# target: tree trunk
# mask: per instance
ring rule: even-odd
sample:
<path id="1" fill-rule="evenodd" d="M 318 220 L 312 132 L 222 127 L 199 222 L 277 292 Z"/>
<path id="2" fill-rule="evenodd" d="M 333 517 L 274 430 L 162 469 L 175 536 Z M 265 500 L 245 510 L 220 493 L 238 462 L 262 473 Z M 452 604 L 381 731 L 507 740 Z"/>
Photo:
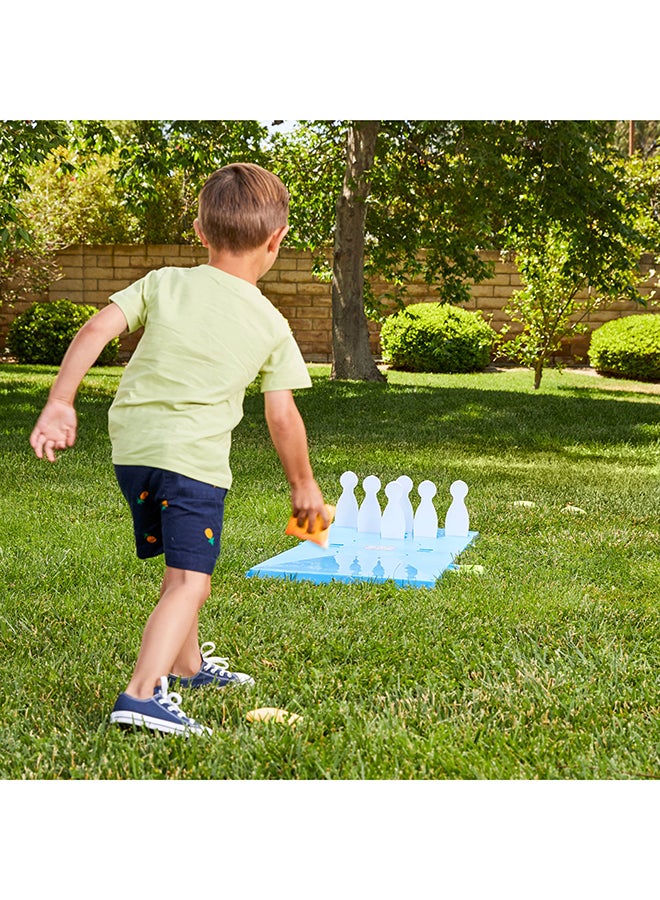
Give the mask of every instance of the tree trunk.
<path id="1" fill-rule="evenodd" d="M 540 357 L 535 361 L 534 366 L 534 389 L 537 390 L 539 389 L 541 383 L 545 361 L 545 357 Z"/>
<path id="2" fill-rule="evenodd" d="M 373 164 L 379 124 L 376 120 L 349 123 L 346 147 L 346 166 L 343 187 L 336 204 L 336 225 L 333 264 L 332 291 L 332 320 L 333 360 L 331 378 L 366 381 L 385 381 L 385 376 L 378 370 L 370 349 L 368 328 L 364 305 L 364 253 L 366 202 L 370 188 L 368 173 Z"/>

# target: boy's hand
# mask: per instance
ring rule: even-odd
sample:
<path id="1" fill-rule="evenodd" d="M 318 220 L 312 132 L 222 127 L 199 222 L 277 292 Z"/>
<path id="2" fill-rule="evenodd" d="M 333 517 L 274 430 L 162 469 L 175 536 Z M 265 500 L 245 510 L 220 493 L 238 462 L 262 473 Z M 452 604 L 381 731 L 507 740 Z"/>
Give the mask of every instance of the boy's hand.
<path id="1" fill-rule="evenodd" d="M 30 443 L 37 457 L 41 459 L 45 456 L 51 463 L 56 460 L 55 450 L 62 450 L 72 446 L 75 442 L 77 430 L 77 416 L 73 405 L 63 400 L 51 399 L 46 404 L 30 436 Z"/>
<path id="2" fill-rule="evenodd" d="M 302 528 L 307 521 L 307 532 L 312 533 L 317 516 L 320 516 L 323 524 L 323 530 L 331 524 L 324 502 L 322 494 L 316 482 L 313 480 L 299 485 L 292 486 L 291 491 L 292 513 L 297 519 L 298 526 Z"/>

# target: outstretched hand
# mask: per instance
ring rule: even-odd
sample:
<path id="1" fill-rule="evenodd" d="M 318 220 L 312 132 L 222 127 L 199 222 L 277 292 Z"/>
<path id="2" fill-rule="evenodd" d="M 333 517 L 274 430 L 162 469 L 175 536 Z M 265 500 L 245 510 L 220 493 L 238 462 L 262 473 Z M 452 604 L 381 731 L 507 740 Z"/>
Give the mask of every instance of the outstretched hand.
<path id="1" fill-rule="evenodd" d="M 77 416 L 73 405 L 61 400 L 51 399 L 46 404 L 30 436 L 30 443 L 37 457 L 41 459 L 45 456 L 51 463 L 56 460 L 55 450 L 63 450 L 74 445 L 77 432 Z"/>

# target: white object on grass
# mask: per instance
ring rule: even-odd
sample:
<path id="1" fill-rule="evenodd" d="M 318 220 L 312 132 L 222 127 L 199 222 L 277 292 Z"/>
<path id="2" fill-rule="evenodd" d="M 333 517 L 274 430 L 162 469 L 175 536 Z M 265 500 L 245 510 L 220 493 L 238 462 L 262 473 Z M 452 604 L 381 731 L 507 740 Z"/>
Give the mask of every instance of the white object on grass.
<path id="1" fill-rule="evenodd" d="M 401 499 L 403 492 L 403 487 L 399 480 L 388 483 L 385 488 L 385 493 L 388 499 L 388 502 L 382 515 L 380 531 L 381 537 L 388 539 L 404 540 L 406 529 L 405 515 L 401 503 Z"/>
<path id="2" fill-rule="evenodd" d="M 465 502 L 465 498 L 468 492 L 468 486 L 463 480 L 457 480 L 452 483 L 450 487 L 450 493 L 452 497 L 452 502 L 447 512 L 445 519 L 445 536 L 458 536 L 467 537 L 469 530 L 469 514 Z"/>
<path id="3" fill-rule="evenodd" d="M 380 489 L 381 485 L 380 479 L 374 475 L 370 475 L 365 478 L 362 484 L 365 492 L 365 496 L 359 508 L 358 514 L 357 527 L 358 532 L 366 533 L 375 533 L 380 534 L 381 519 L 381 509 L 377 498 L 377 494 Z"/>
<path id="4" fill-rule="evenodd" d="M 358 504 L 355 495 L 355 489 L 358 483 L 358 477 L 353 471 L 346 471 L 340 476 L 340 481 L 343 491 L 339 499 L 336 507 L 334 523 L 336 526 L 356 529 L 358 524 Z"/>
<path id="5" fill-rule="evenodd" d="M 437 538 L 438 522 L 437 515 L 433 503 L 433 498 L 437 492 L 436 485 L 429 480 L 423 480 L 418 487 L 418 493 L 421 499 L 414 516 L 413 530 L 414 538 Z"/>
<path id="6" fill-rule="evenodd" d="M 414 513 L 409 494 L 413 486 L 413 481 L 408 475 L 402 475 L 396 480 L 402 485 L 401 506 L 404 514 L 405 522 L 405 533 L 411 536 L 413 531 Z"/>
<path id="7" fill-rule="evenodd" d="M 263 707 L 246 712 L 246 718 L 248 722 L 274 722 L 280 724 L 287 724 L 292 726 L 303 720 L 301 716 L 281 708 Z"/>

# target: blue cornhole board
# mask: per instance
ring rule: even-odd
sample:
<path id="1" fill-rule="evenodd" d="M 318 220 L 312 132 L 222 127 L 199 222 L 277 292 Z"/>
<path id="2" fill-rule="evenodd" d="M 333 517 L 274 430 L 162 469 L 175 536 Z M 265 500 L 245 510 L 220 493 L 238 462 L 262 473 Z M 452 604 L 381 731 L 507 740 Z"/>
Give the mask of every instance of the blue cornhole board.
<path id="1" fill-rule="evenodd" d="M 334 581 L 346 582 L 365 581 L 380 583 L 392 580 L 397 585 L 409 587 L 432 587 L 445 570 L 454 568 L 454 560 L 478 537 L 478 532 L 469 531 L 467 536 L 445 536 L 443 528 L 438 530 L 436 539 L 428 538 L 393 540 L 383 538 L 378 534 L 359 532 L 354 529 L 332 525 L 329 534 L 329 546 L 325 549 L 310 541 L 303 541 L 294 547 L 252 568 L 246 573 L 247 577 L 269 577 L 310 581 L 318 584 Z"/>

